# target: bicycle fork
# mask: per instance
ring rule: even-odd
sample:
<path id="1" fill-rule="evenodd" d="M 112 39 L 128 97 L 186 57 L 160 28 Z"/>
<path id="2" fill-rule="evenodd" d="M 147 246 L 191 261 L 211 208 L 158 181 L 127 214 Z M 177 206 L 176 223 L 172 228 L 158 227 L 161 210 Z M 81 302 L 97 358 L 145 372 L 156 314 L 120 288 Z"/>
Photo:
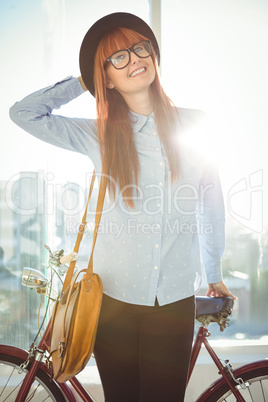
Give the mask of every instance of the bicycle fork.
<path id="1" fill-rule="evenodd" d="M 233 373 L 232 365 L 230 364 L 229 360 L 225 360 L 223 364 L 216 354 L 213 349 L 210 345 L 207 339 L 210 335 L 210 333 L 206 327 L 200 326 L 198 331 L 194 345 L 192 350 L 190 363 L 188 376 L 187 383 L 188 384 L 194 368 L 197 359 L 201 349 L 202 343 L 204 346 L 219 370 L 219 375 L 220 373 L 232 391 L 233 394 L 238 402 L 246 402 L 237 388 L 238 384 L 243 390 L 249 385 L 240 378 L 236 379 Z M 233 385 L 235 381 L 236 385 Z"/>
<path id="2" fill-rule="evenodd" d="M 22 366 L 21 369 L 22 371 L 30 362 L 30 360 L 33 356 L 34 360 L 34 361 L 31 366 L 30 370 L 28 371 L 20 388 L 17 396 L 15 402 L 17 402 L 24 401 L 27 396 L 30 389 L 34 381 L 37 372 L 41 363 L 42 363 L 44 354 L 42 350 L 49 335 L 50 327 L 50 325 L 48 325 L 42 338 L 38 346 L 38 348 L 34 348 L 34 346 L 32 345 L 29 352 L 28 358 Z"/>

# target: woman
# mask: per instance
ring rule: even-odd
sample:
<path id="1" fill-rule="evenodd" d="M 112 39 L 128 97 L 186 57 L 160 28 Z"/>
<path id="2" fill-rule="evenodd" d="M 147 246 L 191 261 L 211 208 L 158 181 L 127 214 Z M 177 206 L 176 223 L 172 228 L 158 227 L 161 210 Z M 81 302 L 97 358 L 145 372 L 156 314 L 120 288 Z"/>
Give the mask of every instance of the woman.
<path id="1" fill-rule="evenodd" d="M 161 87 L 157 67 L 160 57 L 157 41 L 149 26 L 138 17 L 127 13 L 114 13 L 99 20 L 88 31 L 81 46 L 80 57 L 81 78 L 76 79 L 71 77 L 27 97 L 12 107 L 9 113 L 14 122 L 36 137 L 60 147 L 88 155 L 95 165 L 96 171 L 106 173 L 109 178 L 106 198 L 94 256 L 94 270 L 103 278 L 104 296 L 94 353 L 102 382 L 106 401 L 183 401 L 194 327 L 195 295 L 201 284 L 200 261 L 200 252 L 209 284 L 207 296 L 232 295 L 222 280 L 221 261 L 224 245 L 224 210 L 220 182 L 216 171 L 209 166 L 201 155 L 192 151 L 187 141 L 187 131 L 197 128 L 203 114 L 195 110 L 175 108 Z M 88 89 L 96 98 L 97 120 L 67 118 L 51 114 L 52 110 L 70 101 Z"/>

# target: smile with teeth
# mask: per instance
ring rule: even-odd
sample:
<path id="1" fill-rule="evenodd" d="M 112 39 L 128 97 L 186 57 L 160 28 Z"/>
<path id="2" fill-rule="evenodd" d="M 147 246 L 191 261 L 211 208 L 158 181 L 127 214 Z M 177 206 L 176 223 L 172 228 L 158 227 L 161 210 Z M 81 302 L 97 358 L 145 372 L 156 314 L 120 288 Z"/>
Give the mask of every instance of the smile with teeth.
<path id="1" fill-rule="evenodd" d="M 130 77 L 133 77 L 140 73 L 145 71 L 146 70 L 144 66 L 143 68 L 141 68 L 137 70 L 135 70 L 131 75 L 130 73 Z"/>

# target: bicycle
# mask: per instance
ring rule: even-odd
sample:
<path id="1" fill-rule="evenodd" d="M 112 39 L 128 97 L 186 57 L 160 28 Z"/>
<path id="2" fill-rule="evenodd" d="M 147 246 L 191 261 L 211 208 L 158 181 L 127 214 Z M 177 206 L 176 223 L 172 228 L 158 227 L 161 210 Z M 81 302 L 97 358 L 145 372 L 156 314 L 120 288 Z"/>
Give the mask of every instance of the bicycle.
<path id="1" fill-rule="evenodd" d="M 200 324 L 192 349 L 188 379 L 189 381 L 202 346 L 204 346 L 219 370 L 220 378 L 213 383 L 197 398 L 196 402 L 236 401 L 243 402 L 252 401 L 257 402 L 268 401 L 268 359 L 247 364 L 234 370 L 229 360 L 221 361 L 208 341 L 210 334 L 208 327 L 211 322 L 217 322 L 222 332 L 228 326 L 234 303 L 233 299 L 228 297 L 214 298 L 199 296 L 196 300 L 196 318 Z M 50 321 L 41 337 L 40 332 L 44 324 L 48 311 L 48 303 L 43 320 L 35 339 L 27 352 L 16 347 L 5 345 L 0 345 L 0 402 L 8 401 L 10 402 L 39 401 L 75 402 L 76 400 L 73 392 L 68 383 L 61 384 L 51 379 L 50 360 L 48 345 L 50 326 Z M 53 252 L 46 246 L 49 252 L 49 265 L 52 273 L 49 280 L 39 271 L 29 268 L 24 269 L 22 281 L 25 286 L 36 288 L 37 292 L 47 296 L 53 300 L 51 295 L 53 278 L 54 274 L 60 277 L 57 270 L 78 256 L 73 253 L 63 256 L 63 250 Z M 75 391 L 84 402 L 93 402 L 92 397 L 75 376 L 69 381 Z M 35 343 L 40 334 L 41 338 L 37 347 Z"/>

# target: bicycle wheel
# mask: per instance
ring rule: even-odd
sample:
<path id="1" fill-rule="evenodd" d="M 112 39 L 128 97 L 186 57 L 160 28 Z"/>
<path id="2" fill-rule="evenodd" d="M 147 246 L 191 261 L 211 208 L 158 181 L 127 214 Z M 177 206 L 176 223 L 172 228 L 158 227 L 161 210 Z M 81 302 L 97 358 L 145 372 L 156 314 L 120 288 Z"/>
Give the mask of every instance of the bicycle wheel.
<path id="1" fill-rule="evenodd" d="M 242 378 L 246 385 L 246 389 L 242 389 L 241 386 L 238 386 L 239 391 L 246 402 L 261 402 L 268 401 L 268 360 L 266 366 L 262 367 L 256 367 L 258 366 L 257 362 L 254 369 L 253 365 L 249 365 L 248 372 L 245 368 L 243 373 L 235 374 L 236 378 Z M 208 396 L 204 399 L 201 398 L 197 401 L 218 402 L 235 402 L 236 400 L 230 389 L 226 383 L 225 383 L 219 387 Z"/>
<path id="2" fill-rule="evenodd" d="M 15 400 L 23 380 L 29 369 L 30 365 L 20 373 L 20 366 L 24 361 L 22 358 L 4 353 L 0 353 L 0 402 L 14 402 Z M 33 382 L 25 402 L 40 402 L 44 401 L 48 402 L 52 401 L 61 402 L 66 402 L 67 400 L 61 390 L 56 383 L 50 380 L 50 376 L 40 367 L 36 374 L 34 384 Z"/>

